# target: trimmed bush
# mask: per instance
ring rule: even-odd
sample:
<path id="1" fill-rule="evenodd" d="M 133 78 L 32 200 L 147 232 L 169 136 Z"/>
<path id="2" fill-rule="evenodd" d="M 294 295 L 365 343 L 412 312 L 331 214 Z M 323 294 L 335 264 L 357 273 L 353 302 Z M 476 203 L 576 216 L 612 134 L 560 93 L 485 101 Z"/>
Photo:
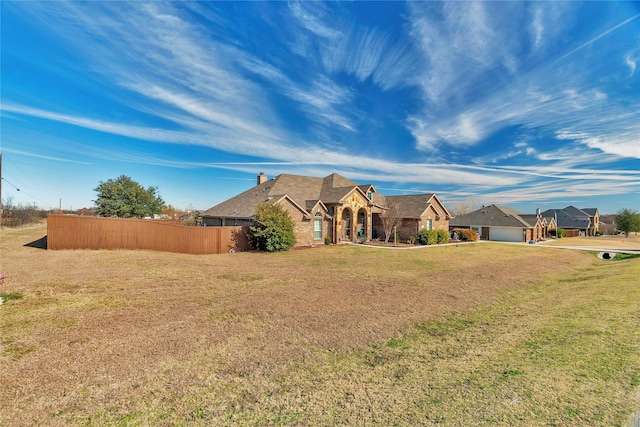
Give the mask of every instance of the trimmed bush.
<path id="1" fill-rule="evenodd" d="M 437 234 L 437 244 L 449 243 L 450 235 L 448 231 L 449 230 L 440 229 L 436 230 Z"/>
<path id="2" fill-rule="evenodd" d="M 418 243 L 422 245 L 431 245 L 436 244 L 447 243 L 449 239 L 449 234 L 447 230 L 433 230 L 421 229 L 416 238 Z"/>
<path id="3" fill-rule="evenodd" d="M 477 241 L 478 239 L 478 233 L 471 229 L 465 229 L 457 228 L 459 229 L 454 229 L 454 231 L 458 236 L 460 240 L 465 241 Z"/>

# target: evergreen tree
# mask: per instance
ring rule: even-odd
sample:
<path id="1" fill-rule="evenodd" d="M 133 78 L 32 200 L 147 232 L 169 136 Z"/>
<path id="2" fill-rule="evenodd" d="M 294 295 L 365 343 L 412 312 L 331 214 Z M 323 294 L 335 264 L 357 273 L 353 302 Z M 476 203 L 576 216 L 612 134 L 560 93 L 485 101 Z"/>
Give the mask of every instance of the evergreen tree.
<path id="1" fill-rule="evenodd" d="M 97 199 L 93 201 L 96 205 L 98 215 L 105 217 L 138 218 L 150 217 L 161 212 L 165 203 L 157 192 L 157 187 L 149 187 L 146 189 L 129 177 L 123 175 L 114 180 L 112 179 L 101 183 L 93 190 L 97 192 Z"/>
<path id="2" fill-rule="evenodd" d="M 249 236 L 257 249 L 272 252 L 288 250 L 295 245 L 296 239 L 294 229 L 294 223 L 289 213 L 281 205 L 274 203 L 262 203 L 257 206 L 253 227 L 251 225 Z"/>
<path id="3" fill-rule="evenodd" d="M 617 230 L 624 232 L 627 238 L 630 232 L 640 232 L 640 213 L 634 210 L 625 208 L 617 212 L 615 221 Z"/>

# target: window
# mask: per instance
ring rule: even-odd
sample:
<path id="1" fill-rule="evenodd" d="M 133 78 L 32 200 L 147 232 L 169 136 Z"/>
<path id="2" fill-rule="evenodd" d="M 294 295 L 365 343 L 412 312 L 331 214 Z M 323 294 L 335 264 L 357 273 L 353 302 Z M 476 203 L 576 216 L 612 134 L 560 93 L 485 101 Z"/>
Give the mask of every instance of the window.
<path id="1" fill-rule="evenodd" d="M 321 219 L 318 219 L 314 220 L 314 239 L 316 239 L 317 240 L 322 238 L 322 221 Z"/>
<path id="2" fill-rule="evenodd" d="M 426 229 L 428 230 L 432 230 L 432 221 L 431 219 L 427 219 L 426 224 Z"/>
<path id="3" fill-rule="evenodd" d="M 372 192 L 370 191 L 368 191 L 367 194 L 368 199 L 371 200 L 372 198 Z"/>

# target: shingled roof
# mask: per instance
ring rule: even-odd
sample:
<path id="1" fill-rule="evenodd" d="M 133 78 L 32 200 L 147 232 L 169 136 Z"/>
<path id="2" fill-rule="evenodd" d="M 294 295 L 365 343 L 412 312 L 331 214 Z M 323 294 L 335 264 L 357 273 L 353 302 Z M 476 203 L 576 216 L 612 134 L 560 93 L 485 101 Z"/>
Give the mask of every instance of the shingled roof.
<path id="1" fill-rule="evenodd" d="M 549 219 L 554 218 L 557 223 L 557 227 L 567 229 L 588 229 L 591 225 L 588 213 L 572 206 L 569 206 L 563 209 L 550 209 L 542 212 L 542 216 Z"/>
<path id="2" fill-rule="evenodd" d="M 386 196 L 386 200 L 395 203 L 399 212 L 403 218 L 420 219 L 431 203 L 434 196 L 431 192 L 426 194 L 410 195 Z"/>
<path id="3" fill-rule="evenodd" d="M 505 206 L 498 206 L 493 204 L 481 208 L 468 214 L 458 215 L 450 220 L 450 226 L 469 226 L 502 227 L 533 228 L 536 222 L 531 223 L 529 218 L 523 218 L 519 212 Z"/>
<path id="4" fill-rule="evenodd" d="M 226 218 L 253 218 L 257 207 L 260 203 L 279 200 L 286 195 L 298 205 L 308 210 L 314 206 L 320 201 L 324 203 L 337 203 L 355 189 L 360 187 L 356 183 L 338 174 L 334 173 L 324 178 L 285 174 L 281 174 L 211 208 L 204 212 L 203 216 Z"/>

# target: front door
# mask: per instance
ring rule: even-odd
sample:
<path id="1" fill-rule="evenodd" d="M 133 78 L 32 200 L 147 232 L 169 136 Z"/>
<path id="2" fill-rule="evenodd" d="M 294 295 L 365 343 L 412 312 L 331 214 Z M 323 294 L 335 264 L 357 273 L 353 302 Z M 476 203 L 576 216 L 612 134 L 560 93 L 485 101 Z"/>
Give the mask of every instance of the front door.
<path id="1" fill-rule="evenodd" d="M 489 227 L 482 227 L 481 230 L 481 239 L 484 240 L 489 240 Z"/>

